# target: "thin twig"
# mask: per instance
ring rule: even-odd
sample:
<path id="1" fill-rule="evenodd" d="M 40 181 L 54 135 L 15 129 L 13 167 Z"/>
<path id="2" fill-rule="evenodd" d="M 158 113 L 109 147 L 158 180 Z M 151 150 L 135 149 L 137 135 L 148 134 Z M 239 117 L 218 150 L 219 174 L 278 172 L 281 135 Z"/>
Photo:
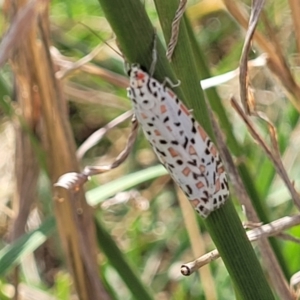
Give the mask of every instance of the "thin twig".
<path id="1" fill-rule="evenodd" d="M 103 127 L 96 131 L 87 138 L 78 149 L 76 153 L 78 159 L 81 160 L 87 151 L 100 142 L 100 141 L 106 133 L 126 120 L 131 117 L 132 117 L 133 113 L 132 110 L 130 110 L 119 116 L 113 120 Z"/>
<path id="2" fill-rule="evenodd" d="M 296 206 L 300 211 L 300 198 L 293 184 L 290 180 L 281 160 L 276 136 L 276 132 L 275 128 L 267 118 L 260 113 L 256 113 L 256 116 L 258 116 L 266 122 L 267 122 L 269 130 L 273 148 L 273 152 L 267 145 L 259 134 L 254 127 L 254 126 L 238 104 L 236 100 L 232 96 L 231 103 L 234 108 L 243 120 L 245 123 L 249 131 L 252 136 L 262 147 L 267 155 L 274 165 L 275 169 L 282 179 L 286 185 L 289 191 Z"/>
<path id="3" fill-rule="evenodd" d="M 239 173 L 233 161 L 233 159 L 226 145 L 223 135 L 210 107 L 209 102 L 207 102 L 212 123 L 219 151 L 226 170 L 230 176 L 230 178 L 238 199 L 243 207 L 248 221 L 247 224 L 251 223 L 253 225 L 260 226 L 262 225 L 250 198 L 246 191 L 244 184 L 240 177 Z M 266 238 L 262 238 L 258 240 L 257 244 L 261 254 L 265 270 L 266 269 L 271 282 L 278 295 L 283 299 L 292 299 L 290 293 L 289 287 L 281 268 L 276 257 L 268 239 Z M 213 255 L 208 257 L 208 259 L 212 259 Z M 187 271 L 184 267 L 182 271 L 186 272 Z"/>
<path id="4" fill-rule="evenodd" d="M 102 50 L 104 46 L 103 44 L 99 44 L 89 53 L 88 54 L 77 61 L 69 65 L 69 67 L 61 70 L 56 73 L 56 77 L 59 79 L 63 79 L 64 78 L 69 74 L 80 68 L 82 66 L 91 61 L 94 57 L 98 55 L 98 53 Z"/>
<path id="5" fill-rule="evenodd" d="M 250 241 L 252 242 L 262 238 L 279 235 L 283 231 L 300 224 L 300 215 L 296 215 L 291 217 L 287 216 L 270 223 L 264 225 L 259 228 L 256 228 L 247 232 L 247 235 Z M 191 262 L 185 264 L 181 266 L 181 271 L 183 275 L 188 276 L 203 266 L 215 260 L 221 256 L 216 249 L 202 256 Z"/>
<path id="6" fill-rule="evenodd" d="M 264 4 L 264 0 L 254 0 L 251 12 L 247 33 L 245 39 L 241 57 L 240 62 L 240 77 L 239 75 L 240 83 L 240 95 L 242 103 L 246 113 L 250 115 L 254 107 L 254 103 L 251 100 L 254 98 L 249 97 L 249 90 L 248 85 L 249 87 L 248 68 L 248 56 L 251 45 L 251 43 L 257 24 L 260 14 Z"/>
<path id="7" fill-rule="evenodd" d="M 294 274 L 292 276 L 290 280 L 290 285 L 295 288 L 299 287 L 298 288 L 299 290 L 300 280 L 300 271 L 299 271 Z"/>
<path id="8" fill-rule="evenodd" d="M 299 112 L 300 110 L 300 89 L 293 77 L 291 72 L 286 63 L 283 63 L 281 59 L 277 56 L 278 49 L 271 43 L 269 39 L 260 32 L 257 29 L 254 35 L 254 40 L 257 44 L 268 56 L 268 66 L 273 73 L 277 76 L 282 83 L 288 93 L 287 92 L 287 96 L 292 103 Z M 243 28 L 248 29 L 247 13 L 245 10 L 243 5 L 237 1 L 223 0 L 223 2 L 229 12 Z"/>
<path id="9" fill-rule="evenodd" d="M 138 130 L 138 123 L 134 116 L 132 122 L 132 130 L 130 134 L 125 148 L 118 156 L 113 163 L 109 165 L 99 166 L 86 166 L 83 171 L 84 172 L 79 173 L 73 172 L 67 173 L 61 176 L 55 184 L 56 187 L 62 187 L 66 189 L 76 191 L 88 180 L 89 176 L 91 176 L 104 173 L 117 167 L 126 160 L 132 148 L 137 136 Z"/>
<path id="10" fill-rule="evenodd" d="M 180 0 L 179 6 L 175 14 L 174 21 L 173 19 L 172 26 L 171 37 L 167 48 L 166 57 L 167 57 L 169 61 L 171 61 L 173 53 L 177 44 L 178 39 L 180 22 L 184 13 L 186 8 L 187 0 Z"/>
<path id="11" fill-rule="evenodd" d="M 287 241 L 290 241 L 295 243 L 300 244 L 300 239 L 296 237 L 291 236 L 290 234 L 285 233 L 281 233 L 277 235 L 277 237 Z"/>
<path id="12" fill-rule="evenodd" d="M 22 37 L 26 37 L 29 30 L 36 20 L 37 15 L 41 6 L 46 4 L 48 1 L 43 0 L 43 2 L 35 0 L 31 0 L 23 6 L 23 8 L 19 10 L 11 24 L 10 28 L 4 36 L 1 42 L 0 49 L 0 67 L 2 67 L 5 62 L 9 59 L 12 49 L 17 47 L 20 43 L 22 41 Z"/>
<path id="13" fill-rule="evenodd" d="M 129 84 L 129 79 L 116 73 L 115 73 L 103 68 L 101 68 L 91 63 L 86 63 L 84 64 L 78 65 L 78 69 L 84 72 L 98 76 L 102 78 L 108 82 L 116 85 L 123 88 L 127 88 Z M 56 64 L 62 68 L 67 69 L 71 69 L 74 64 L 75 63 L 73 59 L 62 55 L 57 48 L 51 46 L 50 50 L 52 58 Z M 67 73 L 70 75 L 71 73 L 72 72 Z M 58 73 L 58 76 L 60 76 L 60 73 Z"/>
<path id="14" fill-rule="evenodd" d="M 300 11 L 300 4 L 299 0 L 288 0 L 289 5 L 294 26 L 295 40 L 297 47 L 298 55 L 300 52 L 300 17 L 299 19 Z"/>

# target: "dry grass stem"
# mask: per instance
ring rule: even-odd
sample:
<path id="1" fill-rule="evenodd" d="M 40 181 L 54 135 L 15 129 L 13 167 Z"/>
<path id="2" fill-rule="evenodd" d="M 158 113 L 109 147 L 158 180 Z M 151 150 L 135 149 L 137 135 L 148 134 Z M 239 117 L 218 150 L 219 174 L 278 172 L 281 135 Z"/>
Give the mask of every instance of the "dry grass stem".
<path id="1" fill-rule="evenodd" d="M 12 50 L 16 48 L 23 40 L 21 37 L 27 36 L 28 32 L 32 29 L 36 21 L 36 18 L 40 8 L 48 2 L 47 0 L 38 1 L 36 0 L 31 0 L 23 6 L 23 8 L 17 12 L 11 25 L 11 26 L 1 41 L 0 50 L 0 67 L 2 67 L 5 62 L 9 59 Z"/>
<path id="2" fill-rule="evenodd" d="M 125 111 L 130 109 L 131 107 L 130 103 L 124 101 L 124 97 L 120 97 L 111 93 L 101 91 L 86 87 L 76 83 L 68 82 L 63 85 L 63 90 L 66 96 L 73 102 L 83 104 L 96 104 L 115 109 Z"/>
<path id="3" fill-rule="evenodd" d="M 295 34 L 295 38 L 297 45 L 297 50 L 299 54 L 300 52 L 300 17 L 299 19 L 300 13 L 300 2 L 297 0 L 288 0 L 289 5 L 294 26 Z"/>
<path id="4" fill-rule="evenodd" d="M 177 186 L 176 188 L 178 198 L 186 229 L 188 233 L 190 242 L 192 247 L 193 257 L 198 257 L 206 252 L 205 247 L 205 241 L 198 225 L 195 212 L 191 205 L 181 190 Z M 206 299 L 217 299 L 215 284 L 212 274 L 208 265 L 198 269 L 199 277 L 200 282 L 203 287 L 203 291 Z"/>
<path id="5" fill-rule="evenodd" d="M 78 159 L 81 160 L 87 151 L 96 145 L 104 136 L 109 131 L 132 116 L 133 115 L 133 111 L 128 111 L 113 120 L 103 127 L 96 131 L 86 139 L 78 149 L 76 153 Z"/>
<path id="6" fill-rule="evenodd" d="M 291 289 L 292 288 L 295 290 L 298 297 L 300 296 L 300 271 L 296 273 L 291 277 L 290 282 Z"/>
<path id="7" fill-rule="evenodd" d="M 33 132 L 41 141 L 39 145 L 43 150 L 48 164 L 48 172 L 51 182 L 55 182 L 60 175 L 72 170 L 79 169 L 75 154 L 75 144 L 68 121 L 66 105 L 60 87 L 54 75 L 54 69 L 49 52 L 49 1 L 30 1 L 28 5 L 36 5 L 35 9 L 31 8 L 32 15 L 26 14 L 30 27 L 26 29 L 28 25 L 23 18 L 21 25 L 17 22 L 18 27 L 24 25 L 25 31 L 20 30 L 16 35 L 20 40 L 20 31 L 23 35 L 21 42 L 17 41 L 15 45 L 23 45 L 15 48 L 12 58 L 12 67 L 16 80 L 17 93 L 20 97 L 19 102 L 22 117 L 27 130 L 23 135 L 29 140 L 27 144 L 32 144 L 32 137 L 29 132 Z M 92 297 L 104 299 L 109 299 L 99 279 L 96 254 L 97 250 L 93 220 L 91 213 L 91 208 L 87 205 L 83 192 L 77 193 L 78 199 L 77 203 L 85 213 L 79 218 L 76 212 L 75 203 L 71 201 L 71 197 L 65 191 L 59 190 L 57 194 L 54 203 L 57 225 L 67 261 L 72 273 L 75 287 L 80 299 L 91 299 Z M 21 188 L 22 196 L 30 200 L 35 198 L 25 193 L 36 190 L 36 169 L 31 167 L 30 171 L 35 175 L 30 177 L 27 170 L 27 176 L 23 175 Z M 31 155 L 27 152 L 18 162 L 17 166 L 20 174 L 24 174 L 32 156 L 37 157 L 36 151 Z M 13 0 L 8 11 L 15 13 L 18 17 L 24 13 L 24 9 L 28 9 L 27 5 Z M 25 208 L 22 212 L 24 220 L 29 208 L 28 200 Z M 84 242 L 88 249 L 83 253 L 80 246 Z M 81 226 L 87 232 L 81 236 Z M 19 21 L 12 16 L 13 22 Z M 93 265 L 93 271 L 88 267 Z"/>
<path id="8" fill-rule="evenodd" d="M 287 216 L 274 221 L 270 223 L 246 232 L 249 239 L 252 242 L 262 239 L 267 237 L 280 235 L 283 231 L 298 225 L 300 224 L 300 215 L 293 216 Z M 221 256 L 216 249 L 200 257 L 193 261 L 186 264 L 182 265 L 182 271 L 183 275 L 188 276 L 203 266 L 215 260 Z"/>
<path id="9" fill-rule="evenodd" d="M 70 64 L 68 68 L 61 70 L 56 73 L 57 78 L 62 79 L 69 75 L 71 73 L 77 70 L 82 66 L 86 64 L 91 61 L 94 57 L 98 55 L 103 48 L 103 46 L 104 45 L 100 44 L 98 46 L 94 48 L 91 52 L 77 61 Z"/>
<path id="10" fill-rule="evenodd" d="M 294 242 L 295 243 L 300 244 L 300 239 L 292 236 L 289 234 L 284 233 L 280 233 L 278 236 L 278 238 L 280 238 L 286 241 Z"/>
<path id="11" fill-rule="evenodd" d="M 90 63 L 86 62 L 77 66 L 78 70 L 94 75 L 98 76 L 104 80 L 119 87 L 123 88 L 127 88 L 129 84 L 129 80 L 128 78 L 115 73 L 103 68 L 101 68 Z M 72 59 L 61 55 L 59 51 L 55 48 L 51 46 L 51 55 L 56 65 L 65 70 L 71 69 L 74 71 L 73 67 L 76 62 Z M 64 73 L 67 71 L 63 71 L 62 73 L 58 72 L 56 76 L 59 80 L 62 74 L 68 74 L 69 77 L 73 72 Z"/>
<path id="12" fill-rule="evenodd" d="M 138 123 L 134 116 L 132 120 L 132 130 L 129 136 L 126 146 L 122 152 L 117 157 L 112 164 L 101 166 L 86 166 L 82 173 L 78 173 L 74 172 L 66 173 L 59 177 L 58 181 L 55 184 L 56 187 L 62 187 L 69 190 L 78 191 L 83 184 L 88 180 L 89 176 L 91 176 L 104 173 L 117 167 L 124 162 L 130 153 L 137 136 L 138 130 Z"/>
<path id="13" fill-rule="evenodd" d="M 267 53 L 268 57 L 268 66 L 271 70 L 277 77 L 285 88 L 288 93 L 289 99 L 298 111 L 300 111 L 300 88 L 296 83 L 292 75 L 290 70 L 285 61 L 286 60 L 282 61 L 281 57 L 277 54 L 281 52 L 281 49 L 276 48 L 276 45 L 274 45 L 262 34 L 257 29 L 254 34 L 253 39 L 262 50 L 263 52 Z M 247 30 L 248 28 L 247 14 L 240 3 L 239 5 L 236 1 L 227 0 L 223 0 L 226 7 L 229 12 L 243 28 Z"/>
<path id="14" fill-rule="evenodd" d="M 174 19 L 172 23 L 171 36 L 170 40 L 167 47 L 166 57 L 167 57 L 169 61 L 171 61 L 173 53 L 177 44 L 179 32 L 180 22 L 186 9 L 187 1 L 188 0 L 180 0 L 179 6 L 177 10 L 176 11 Z"/>
<path id="15" fill-rule="evenodd" d="M 248 96 L 249 91 L 248 86 L 249 86 L 248 69 L 248 55 L 250 50 L 252 38 L 254 34 L 259 18 L 262 9 L 264 4 L 264 0 L 253 0 L 252 8 L 248 27 L 243 47 L 240 62 L 240 74 L 239 78 L 240 82 L 240 97 L 244 108 L 246 112 L 249 116 L 254 108 L 254 104 Z"/>
<path id="16" fill-rule="evenodd" d="M 208 89 L 212 87 L 216 87 L 229 81 L 238 76 L 239 76 L 240 72 L 240 68 L 238 68 L 228 72 L 215 76 L 204 79 L 200 81 L 201 86 L 203 90 L 204 90 Z M 248 70 L 253 70 L 253 69 L 261 67 L 266 66 L 267 62 L 267 58 L 268 59 L 266 54 L 261 54 L 261 55 L 254 59 L 247 62 L 248 66 Z"/>
<path id="17" fill-rule="evenodd" d="M 279 152 L 275 128 L 267 118 L 261 113 L 256 112 L 256 116 L 263 120 L 267 122 L 271 140 L 272 144 L 272 150 L 268 146 L 256 130 L 253 124 L 250 120 L 244 113 L 234 98 L 232 98 L 231 103 L 233 107 L 243 120 L 247 127 L 250 133 L 255 140 L 263 149 L 269 158 L 272 162 L 277 172 L 284 182 L 288 189 L 296 206 L 300 211 L 300 197 L 293 184 L 290 180 L 280 157 L 280 152 Z"/>
<path id="18" fill-rule="evenodd" d="M 221 131 L 211 109 L 208 101 L 207 100 L 208 111 L 209 111 L 215 136 L 222 160 L 225 164 L 225 168 L 229 175 L 238 199 L 244 208 L 247 219 L 252 223 L 259 224 L 260 220 L 247 193 L 231 155 L 227 147 Z M 268 274 L 274 288 L 282 299 L 292 299 L 288 285 L 284 275 L 271 246 L 269 242 L 265 237 L 258 240 L 258 245 L 263 261 L 265 268 L 268 272 Z M 211 255 L 205 255 L 203 258 L 204 261 L 210 261 L 218 254 L 212 251 Z M 181 271 L 189 273 L 188 269 L 185 266 Z"/>

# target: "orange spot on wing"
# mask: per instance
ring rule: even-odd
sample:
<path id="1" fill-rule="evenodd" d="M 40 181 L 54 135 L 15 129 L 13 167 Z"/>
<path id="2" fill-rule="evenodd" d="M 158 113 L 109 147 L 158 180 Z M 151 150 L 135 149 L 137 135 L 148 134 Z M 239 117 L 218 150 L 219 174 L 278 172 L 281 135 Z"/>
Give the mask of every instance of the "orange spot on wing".
<path id="1" fill-rule="evenodd" d="M 197 128 L 200 135 L 203 141 L 205 141 L 205 140 L 207 137 L 207 135 L 203 128 L 202 128 L 199 124 Z"/>
<path id="2" fill-rule="evenodd" d="M 170 90 L 168 90 L 168 94 L 173 98 L 175 97 L 174 93 Z"/>
<path id="3" fill-rule="evenodd" d="M 217 173 L 220 175 L 225 172 L 225 170 L 223 166 L 221 166 L 217 169 Z"/>
<path id="4" fill-rule="evenodd" d="M 160 108 L 160 110 L 162 114 L 166 112 L 167 110 L 166 105 L 161 105 Z"/>
<path id="5" fill-rule="evenodd" d="M 200 168 L 201 173 L 205 173 L 206 169 L 205 165 L 200 165 L 199 170 Z"/>
<path id="6" fill-rule="evenodd" d="M 215 184 L 215 193 L 217 193 L 221 188 L 220 180 L 218 178 Z"/>
<path id="7" fill-rule="evenodd" d="M 178 156 L 178 152 L 173 148 L 172 147 L 168 148 L 168 150 L 172 157 L 174 157 Z"/>
<path id="8" fill-rule="evenodd" d="M 189 147 L 189 154 L 191 155 L 196 154 L 196 152 L 195 148 L 191 145 Z"/>
<path id="9" fill-rule="evenodd" d="M 172 128 L 170 126 L 166 126 L 167 129 L 171 132 L 172 132 Z"/>
<path id="10" fill-rule="evenodd" d="M 216 157 L 217 153 L 218 153 L 216 148 L 213 144 L 210 148 L 210 151 L 213 156 Z"/>
<path id="11" fill-rule="evenodd" d="M 204 187 L 204 183 L 200 181 L 196 184 L 196 186 L 199 190 L 200 189 Z"/>
<path id="12" fill-rule="evenodd" d="M 141 113 L 141 117 L 144 119 L 147 119 L 148 118 L 146 114 L 145 113 Z"/>
<path id="13" fill-rule="evenodd" d="M 189 201 L 191 202 L 191 203 L 194 208 L 197 208 L 201 202 L 199 199 L 194 199 Z"/>
<path id="14" fill-rule="evenodd" d="M 161 132 L 159 130 L 155 129 L 154 132 L 156 136 L 160 136 L 161 134 Z"/>
<path id="15" fill-rule="evenodd" d="M 181 102 L 180 107 L 180 108 L 188 117 L 190 114 L 188 110 L 185 105 L 184 106 Z"/>
<path id="16" fill-rule="evenodd" d="M 190 173 L 191 171 L 189 167 L 185 167 L 182 172 L 182 174 L 186 176 L 187 177 Z"/>

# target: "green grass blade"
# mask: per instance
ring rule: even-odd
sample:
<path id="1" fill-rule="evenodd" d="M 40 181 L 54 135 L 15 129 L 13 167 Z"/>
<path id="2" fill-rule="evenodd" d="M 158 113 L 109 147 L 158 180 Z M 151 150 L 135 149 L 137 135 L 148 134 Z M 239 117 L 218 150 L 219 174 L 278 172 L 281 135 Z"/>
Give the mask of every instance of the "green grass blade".
<path id="1" fill-rule="evenodd" d="M 96 230 L 100 247 L 109 260 L 112 266 L 114 267 L 129 289 L 134 297 L 135 299 L 151 300 L 155 299 L 151 295 L 151 293 L 145 285 L 141 281 L 138 274 L 134 269 L 128 262 L 125 257 L 119 249 L 114 241 L 106 230 L 101 223 L 100 219 L 98 217 L 95 222 L 96 226 Z"/>
<path id="2" fill-rule="evenodd" d="M 45 242 L 48 237 L 54 232 L 55 226 L 55 219 L 52 217 L 50 217 L 37 229 L 20 237 L 20 238 L 13 243 L 3 248 L 0 252 L 0 275 L 4 274 L 13 267 L 20 263 L 21 259 L 32 252 Z"/>
<path id="3" fill-rule="evenodd" d="M 272 293 L 252 248 L 245 234 L 244 230 L 231 202 L 229 200 L 226 205 L 217 211 L 211 214 L 207 221 L 205 222 L 221 254 L 234 283 L 243 299 L 274 299 Z M 122 0 L 99 0 L 104 12 L 116 35 L 121 48 L 127 57 L 130 57 L 130 61 L 142 64 L 151 61 L 151 39 L 153 39 L 153 28 L 142 6 L 140 1 L 128 0 L 125 5 Z M 194 65 L 193 54 L 189 46 L 189 40 L 184 26 L 181 26 L 176 52 L 182 54 L 175 56 L 177 61 L 172 64 L 177 72 L 183 74 L 180 78 L 184 80 L 181 86 L 187 102 L 194 109 L 195 116 L 209 133 L 212 133 L 208 115 L 203 102 L 203 97 L 199 96 L 201 93 L 198 78 L 193 78 L 193 74 L 197 74 Z M 163 30 L 167 41 L 171 33 L 170 26 L 178 6 L 178 1 L 166 1 L 155 1 Z M 159 60 L 157 66 L 160 70 L 169 70 L 168 66 L 168 62 L 164 59 L 165 55 L 159 45 L 158 50 Z M 169 77 L 169 73 L 165 72 L 157 77 L 155 72 L 154 77 L 161 81 L 161 76 L 165 77 Z M 145 44 L 145 35 L 148 39 Z M 222 235 L 216 231 L 221 230 Z M 183 46 L 183 50 L 179 49 Z"/>
<path id="4" fill-rule="evenodd" d="M 89 205 L 94 206 L 98 204 L 117 193 L 125 190 L 144 182 L 167 174 L 167 172 L 161 164 L 157 166 L 151 167 L 144 170 L 133 173 L 122 177 L 104 185 L 98 187 L 91 190 L 86 193 L 87 201 Z"/>

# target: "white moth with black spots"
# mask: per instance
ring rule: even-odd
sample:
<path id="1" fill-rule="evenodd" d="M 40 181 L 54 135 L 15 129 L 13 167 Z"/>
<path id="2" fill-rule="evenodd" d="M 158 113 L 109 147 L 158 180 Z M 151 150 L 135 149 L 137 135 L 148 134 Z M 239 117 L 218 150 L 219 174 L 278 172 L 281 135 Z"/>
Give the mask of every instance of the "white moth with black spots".
<path id="1" fill-rule="evenodd" d="M 162 84 L 145 72 L 137 65 L 132 65 L 130 72 L 130 86 L 128 89 L 128 97 L 132 100 L 136 117 L 144 132 L 160 161 L 169 172 L 174 181 L 178 184 L 188 198 L 195 209 L 201 216 L 205 218 L 213 211 L 219 208 L 227 200 L 229 193 L 228 184 L 224 168 L 218 152 L 216 148 L 204 130 L 193 117 L 187 108 L 169 88 Z"/>

